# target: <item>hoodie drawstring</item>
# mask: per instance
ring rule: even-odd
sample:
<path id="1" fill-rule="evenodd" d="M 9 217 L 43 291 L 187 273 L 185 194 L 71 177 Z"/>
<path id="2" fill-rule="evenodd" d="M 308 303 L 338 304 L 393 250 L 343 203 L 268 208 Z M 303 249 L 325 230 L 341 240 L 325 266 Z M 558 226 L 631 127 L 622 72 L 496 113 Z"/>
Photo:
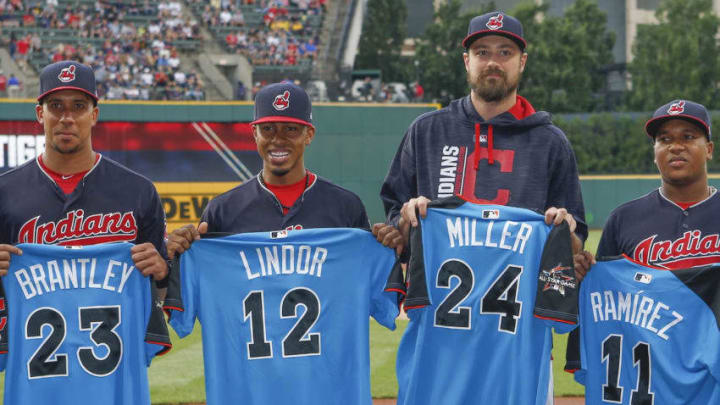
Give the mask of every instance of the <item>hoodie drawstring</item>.
<path id="1" fill-rule="evenodd" d="M 480 133 L 480 124 L 476 122 L 475 127 L 475 141 L 474 166 L 474 170 L 478 170 L 479 165 L 480 149 L 479 141 Z"/>
<path id="2" fill-rule="evenodd" d="M 488 125 L 488 137 L 487 141 L 488 147 L 488 162 L 489 166 L 494 164 L 493 151 L 493 127 L 492 125 Z"/>
<path id="3" fill-rule="evenodd" d="M 474 169 L 478 171 L 480 156 L 480 123 L 475 123 L 475 156 Z M 489 166 L 494 164 L 493 149 L 493 126 L 488 124 L 487 146 L 488 144 L 487 153 L 487 158 Z"/>

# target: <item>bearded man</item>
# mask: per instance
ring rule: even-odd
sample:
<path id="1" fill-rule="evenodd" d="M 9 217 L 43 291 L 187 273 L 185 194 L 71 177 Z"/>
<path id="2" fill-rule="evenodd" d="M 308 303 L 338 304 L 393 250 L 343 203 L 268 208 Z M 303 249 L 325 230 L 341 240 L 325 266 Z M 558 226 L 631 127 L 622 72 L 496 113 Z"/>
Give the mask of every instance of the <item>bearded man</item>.
<path id="1" fill-rule="evenodd" d="M 578 254 L 587 235 L 587 229 L 575 155 L 568 140 L 562 131 L 553 125 L 547 112 L 537 112 L 527 100 L 517 94 L 521 77 L 528 60 L 522 26 L 518 20 L 500 11 L 474 17 L 469 23 L 468 34 L 462 42 L 464 63 L 471 94 L 452 102 L 445 108 L 421 115 L 409 127 L 396 153 L 380 193 L 387 216 L 387 227 L 372 229 L 379 241 L 386 241 L 400 230 L 405 246 L 408 242 L 409 228 L 418 226 L 416 211 L 425 218 L 430 200 L 457 195 L 470 202 L 513 206 L 545 213 L 545 223 L 557 225 L 567 220 L 573 236 L 573 251 Z M 417 387 L 427 387 L 437 383 L 426 380 L 424 371 L 413 368 L 417 364 L 438 364 L 442 361 L 423 351 L 422 345 L 412 347 L 415 341 L 413 324 L 416 308 L 407 312 L 411 320 L 400 347 L 397 367 L 400 386 L 398 404 L 417 404 L 432 403 L 431 396 L 421 394 Z M 538 393 L 533 404 L 552 404 L 552 378 L 547 378 L 547 387 L 540 378 L 537 387 L 529 387 L 530 391 Z M 460 404 L 490 383 L 464 386 L 454 396 Z M 529 364 L 527 371 L 552 376 L 550 364 Z M 462 371 L 463 347 L 459 344 L 455 370 Z M 469 298 L 456 304 L 453 311 L 458 311 L 460 306 L 473 304 L 473 295 L 468 292 Z M 507 396 L 507 404 L 519 403 L 516 396 Z M 479 354 L 471 361 L 497 361 L 497 359 L 485 359 Z M 445 404 L 457 403 L 448 399 Z M 472 335 L 472 330 L 462 331 Z"/>
<path id="2" fill-rule="evenodd" d="M 505 205 L 530 209 L 545 213 L 547 224 L 568 221 L 573 234 L 573 248 L 577 253 L 587 235 L 587 230 L 575 155 L 568 140 L 562 131 L 552 124 L 549 113 L 535 110 L 527 100 L 516 93 L 528 59 L 522 25 L 517 19 L 502 12 L 494 12 L 472 18 L 463 44 L 463 58 L 471 91 L 469 95 L 451 102 L 447 107 L 421 115 L 409 127 L 398 149 L 381 189 L 388 224 L 396 226 L 407 238 L 409 227 L 417 225 L 416 210 L 424 217 L 428 201 L 456 194 L 471 202 Z M 382 240 L 384 235 L 379 234 L 377 239 Z"/>

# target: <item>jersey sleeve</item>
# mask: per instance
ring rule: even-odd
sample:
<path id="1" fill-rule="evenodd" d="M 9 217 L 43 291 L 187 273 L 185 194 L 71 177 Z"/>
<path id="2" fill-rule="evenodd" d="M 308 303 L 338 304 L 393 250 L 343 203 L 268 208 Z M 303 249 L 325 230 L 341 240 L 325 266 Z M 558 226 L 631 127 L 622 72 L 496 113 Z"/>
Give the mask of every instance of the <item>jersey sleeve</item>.
<path id="1" fill-rule="evenodd" d="M 151 303 L 150 316 L 147 327 L 145 336 L 146 352 L 146 364 L 149 366 L 153 358 L 158 355 L 162 355 L 168 352 L 172 347 L 166 322 L 163 317 L 162 308 L 162 304 L 158 296 L 157 289 L 154 283 L 151 283 Z"/>
<path id="2" fill-rule="evenodd" d="M 380 195 L 385 210 L 387 223 L 396 226 L 399 218 L 400 210 L 403 204 L 411 198 L 417 197 L 417 189 L 415 159 L 415 155 L 411 138 L 416 124 L 414 122 L 404 136 L 392 161 L 390 168 L 382 185 Z"/>
<path id="3" fill-rule="evenodd" d="M 191 333 L 195 323 L 198 293 L 196 283 L 194 279 L 194 269 L 187 264 L 188 250 L 173 261 L 172 268 L 168 283 L 167 293 L 163 307 L 169 318 L 169 322 L 180 338 L 184 337 Z"/>
<path id="4" fill-rule="evenodd" d="M 366 210 L 362 202 L 359 202 L 359 207 L 356 209 L 357 213 L 354 217 L 356 218 L 352 226 L 354 228 L 364 229 L 369 231 L 371 229 L 369 219 L 367 215 Z"/>
<path id="5" fill-rule="evenodd" d="M 389 277 L 393 272 L 395 266 L 400 267 L 399 263 L 395 259 L 394 252 L 390 249 L 383 246 L 373 238 L 369 238 L 369 243 L 375 245 L 373 250 L 367 250 L 377 252 L 373 255 L 373 262 L 371 265 L 372 272 L 371 273 L 372 277 L 370 285 L 371 296 L 370 309 L 370 315 L 382 325 L 391 330 L 395 329 L 395 320 L 399 314 L 399 303 L 401 300 L 398 292 L 387 289 Z"/>
<path id="6" fill-rule="evenodd" d="M 420 220 L 417 227 L 411 228 L 409 245 L 410 251 L 410 257 L 407 268 L 406 279 L 406 286 L 407 292 L 404 302 L 404 307 L 406 311 L 412 309 L 425 307 L 431 304 L 426 282 L 426 273 L 422 238 L 422 220 Z"/>
<path id="7" fill-rule="evenodd" d="M 578 303 L 578 295 L 577 282 L 575 277 L 569 228 L 567 222 L 562 222 L 561 224 L 553 227 L 545 243 L 541 259 L 534 313 L 536 317 L 549 321 L 552 327 L 559 333 L 567 333 L 577 325 Z"/>
<path id="8" fill-rule="evenodd" d="M 622 252 L 616 239 L 618 218 L 617 213 L 611 213 L 603 229 L 596 253 L 596 257 L 608 257 L 617 256 L 624 253 L 632 255 L 632 252 Z"/>

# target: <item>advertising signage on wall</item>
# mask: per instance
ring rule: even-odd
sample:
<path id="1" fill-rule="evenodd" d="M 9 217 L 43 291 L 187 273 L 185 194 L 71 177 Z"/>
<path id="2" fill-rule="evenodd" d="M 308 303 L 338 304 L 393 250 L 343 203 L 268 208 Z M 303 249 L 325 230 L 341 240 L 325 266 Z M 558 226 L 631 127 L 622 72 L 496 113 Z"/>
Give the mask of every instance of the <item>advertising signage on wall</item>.
<path id="1" fill-rule="evenodd" d="M 258 172 L 261 166 L 261 161 L 257 153 L 249 123 L 216 123 L 194 122 L 181 123 L 157 122 L 100 122 L 93 128 L 93 145 L 94 149 L 157 182 L 244 181 Z M 41 125 L 34 121 L 0 121 L 0 173 L 9 170 L 33 158 L 43 151 L 45 139 Z"/>

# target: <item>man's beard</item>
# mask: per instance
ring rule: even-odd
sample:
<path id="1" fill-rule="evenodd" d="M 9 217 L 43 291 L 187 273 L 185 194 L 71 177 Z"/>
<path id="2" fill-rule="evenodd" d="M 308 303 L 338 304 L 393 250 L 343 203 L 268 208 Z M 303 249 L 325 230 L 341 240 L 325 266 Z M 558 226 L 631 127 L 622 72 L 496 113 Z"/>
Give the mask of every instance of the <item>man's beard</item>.
<path id="1" fill-rule="evenodd" d="M 474 80 L 470 72 L 467 72 L 467 81 L 472 90 L 485 102 L 500 102 L 517 90 L 521 76 L 521 73 L 513 82 L 508 82 L 507 74 L 499 69 L 489 69 L 484 71 Z M 491 74 L 495 74 L 500 75 L 500 78 L 496 78 L 491 81 L 485 79 Z"/>

